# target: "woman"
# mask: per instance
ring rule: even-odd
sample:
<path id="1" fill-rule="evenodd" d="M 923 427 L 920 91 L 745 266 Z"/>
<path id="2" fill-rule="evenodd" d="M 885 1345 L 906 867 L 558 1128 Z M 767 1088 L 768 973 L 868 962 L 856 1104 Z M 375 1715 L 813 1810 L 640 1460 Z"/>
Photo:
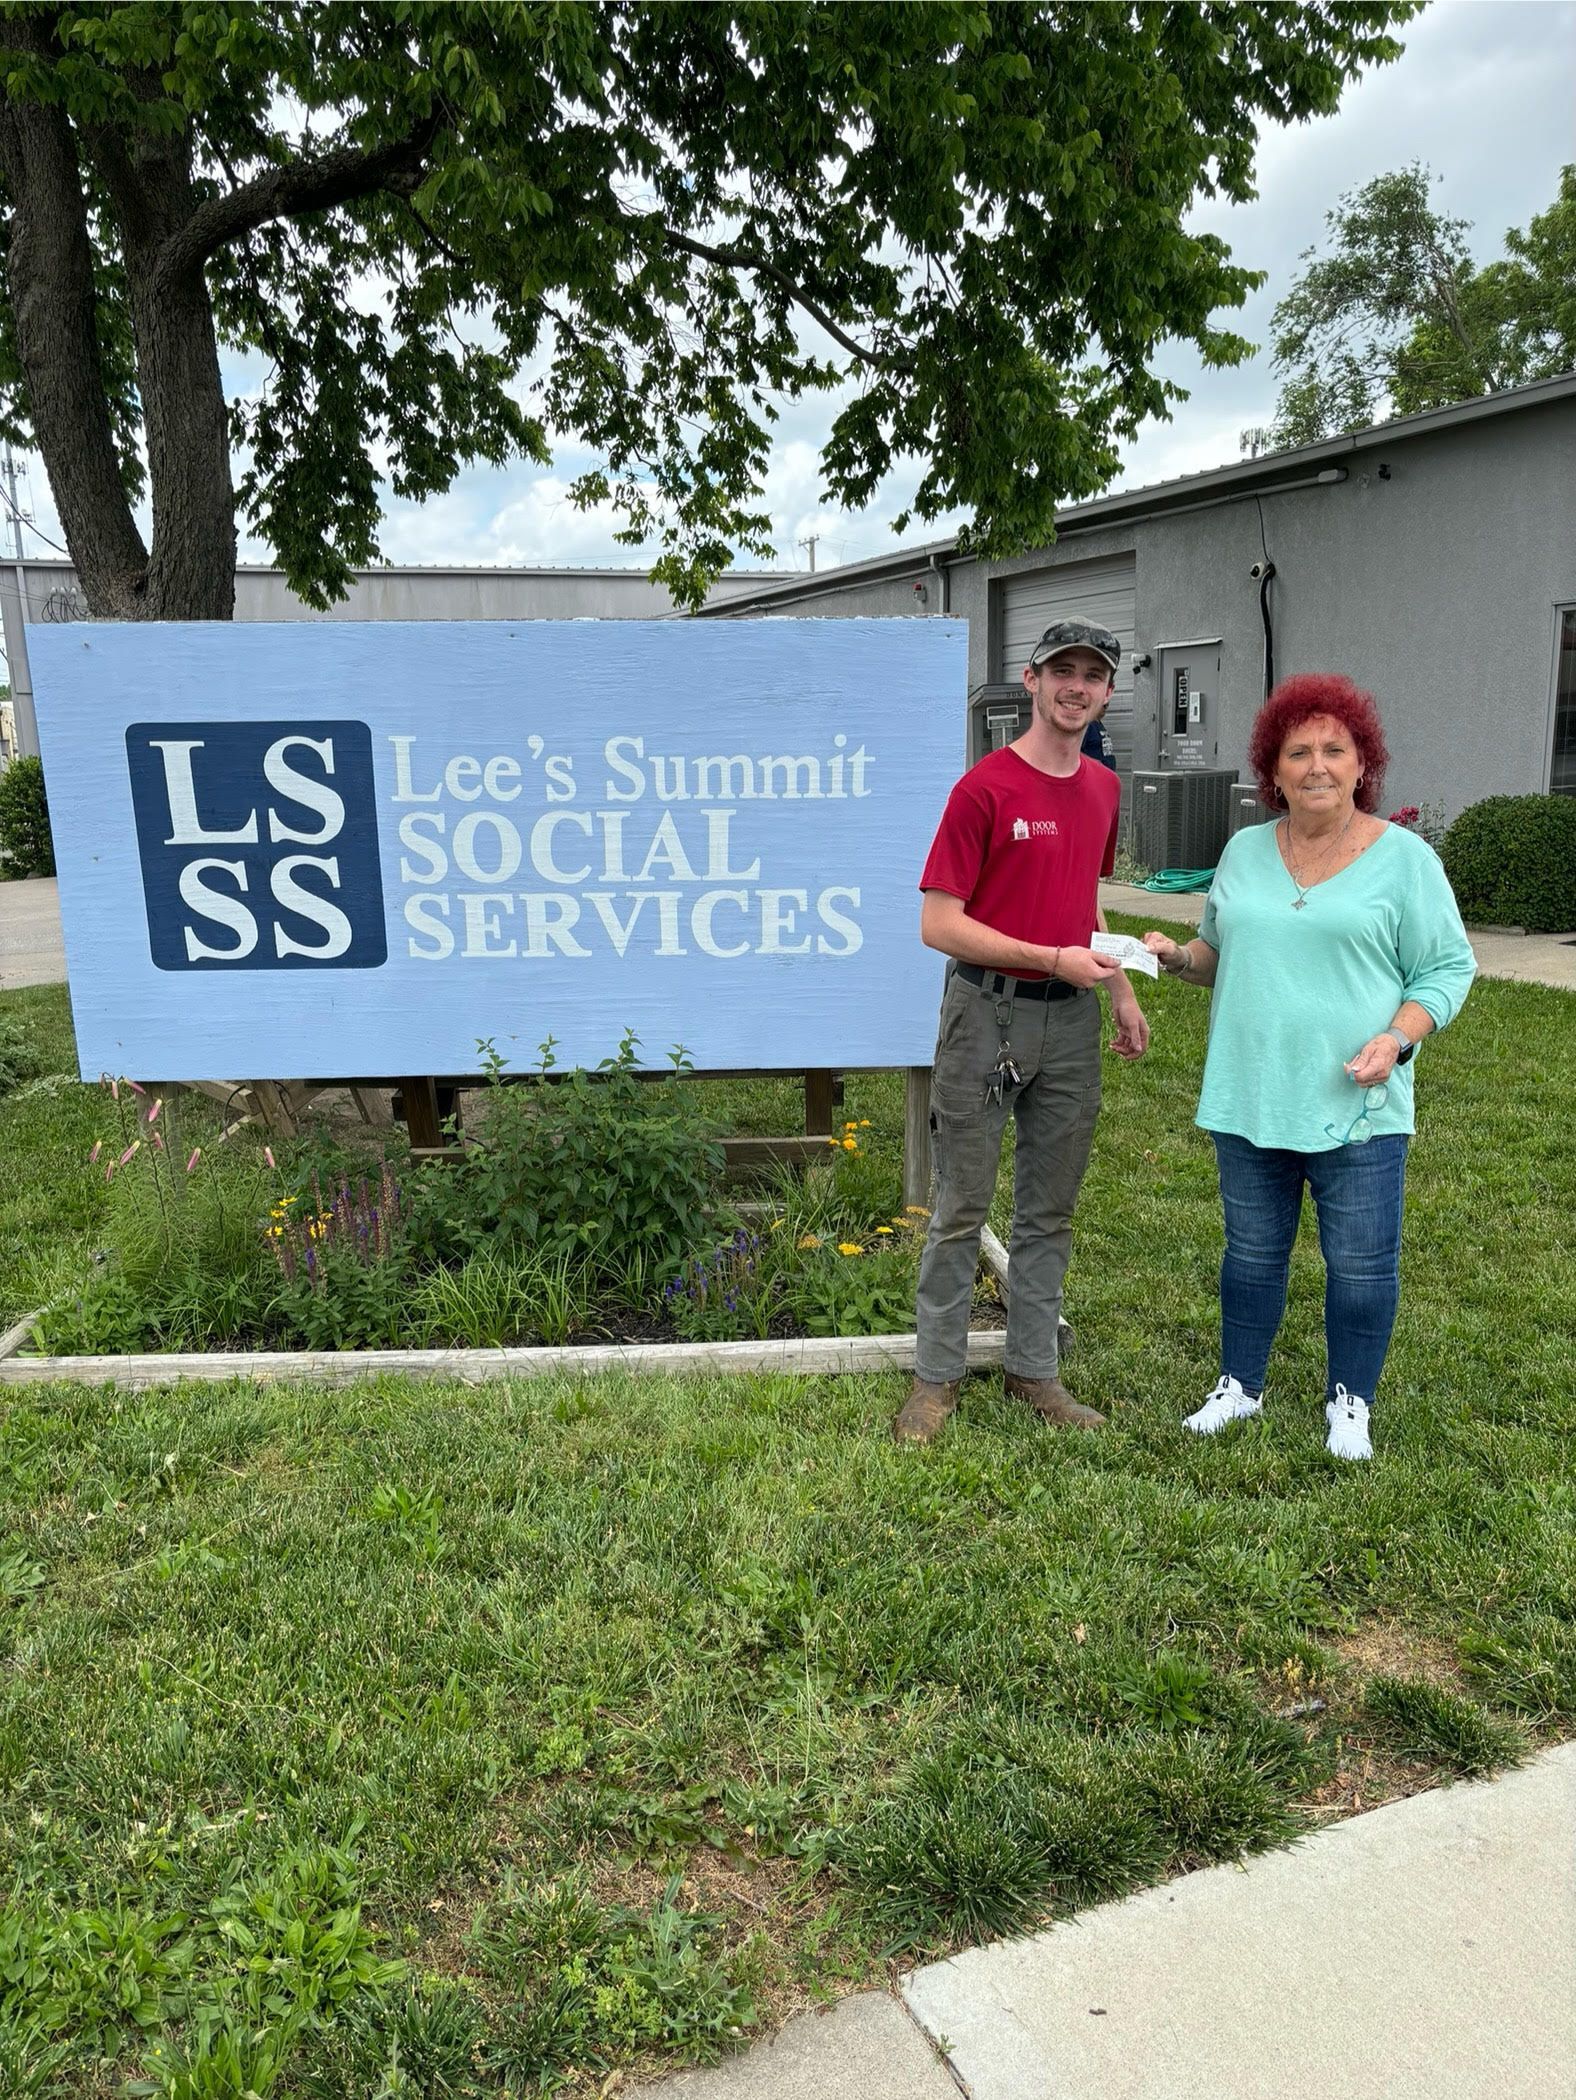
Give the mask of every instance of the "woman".
<path id="1" fill-rule="evenodd" d="M 1306 1183 L 1314 1199 L 1326 1269 L 1327 1449 L 1345 1460 L 1371 1457 L 1369 1419 L 1397 1310 L 1404 1171 L 1412 1120 L 1415 1047 L 1458 1013 L 1473 979 L 1475 963 L 1443 866 L 1421 838 L 1376 816 L 1388 756 L 1373 699 L 1344 677 L 1312 673 L 1286 679 L 1265 702 L 1253 726 L 1248 754 L 1264 803 L 1284 814 L 1238 833 L 1221 856 L 1197 937 L 1181 946 L 1157 930 L 1143 937 L 1165 972 L 1214 989 L 1198 1122 L 1215 1141 L 1225 1222 L 1220 1381 L 1184 1426 L 1206 1436 L 1260 1412 L 1270 1348 L 1285 1308 L 1289 1265 Z"/>

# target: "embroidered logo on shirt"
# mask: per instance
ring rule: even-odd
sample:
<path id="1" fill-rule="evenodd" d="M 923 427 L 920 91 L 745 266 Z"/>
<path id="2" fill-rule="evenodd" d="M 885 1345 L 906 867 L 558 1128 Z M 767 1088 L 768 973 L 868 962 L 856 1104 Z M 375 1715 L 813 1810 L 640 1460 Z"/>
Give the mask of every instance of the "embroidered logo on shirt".
<path id="1" fill-rule="evenodd" d="M 1021 841 L 1033 838 L 1059 836 L 1058 824 L 1052 819 L 1026 820 L 1020 817 L 1014 820 L 1011 835 L 1014 841 Z"/>

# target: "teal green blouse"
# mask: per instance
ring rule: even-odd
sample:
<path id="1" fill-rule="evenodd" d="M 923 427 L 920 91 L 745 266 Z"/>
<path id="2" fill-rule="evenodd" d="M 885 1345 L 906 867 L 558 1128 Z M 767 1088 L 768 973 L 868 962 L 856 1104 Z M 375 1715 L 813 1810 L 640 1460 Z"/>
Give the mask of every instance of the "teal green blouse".
<path id="1" fill-rule="evenodd" d="M 1236 1134 L 1262 1147 L 1314 1152 L 1338 1146 L 1363 1108 L 1363 1095 L 1343 1067 L 1369 1039 L 1390 1025 L 1404 999 L 1416 1001 L 1442 1029 L 1461 1008 L 1477 967 L 1451 889 L 1438 857 L 1420 838 L 1393 823 L 1358 860 L 1308 891 L 1305 909 L 1294 909 L 1298 895 L 1280 855 L 1274 823 L 1241 830 L 1228 844 L 1214 876 L 1199 931 L 1219 955 L 1197 1124 L 1208 1130 Z M 1413 1075 L 1426 1047 L 1392 1073 L 1384 1105 L 1367 1111 L 1375 1135 L 1413 1132 Z"/>

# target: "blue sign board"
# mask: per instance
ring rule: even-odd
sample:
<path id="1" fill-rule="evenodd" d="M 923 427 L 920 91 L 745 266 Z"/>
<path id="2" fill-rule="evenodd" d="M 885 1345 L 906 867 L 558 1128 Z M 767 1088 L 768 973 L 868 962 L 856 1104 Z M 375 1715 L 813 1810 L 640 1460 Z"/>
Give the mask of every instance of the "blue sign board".
<path id="1" fill-rule="evenodd" d="M 648 1066 L 679 1042 L 702 1069 L 926 1065 L 932 1054 L 940 963 L 919 946 L 917 874 L 962 759 L 967 626 L 958 620 L 85 625 L 32 630 L 30 638 L 81 1070 L 171 1079 L 474 1072 L 484 1037 L 522 1070 L 551 1033 L 560 1065 L 597 1063 L 633 1027 Z"/>

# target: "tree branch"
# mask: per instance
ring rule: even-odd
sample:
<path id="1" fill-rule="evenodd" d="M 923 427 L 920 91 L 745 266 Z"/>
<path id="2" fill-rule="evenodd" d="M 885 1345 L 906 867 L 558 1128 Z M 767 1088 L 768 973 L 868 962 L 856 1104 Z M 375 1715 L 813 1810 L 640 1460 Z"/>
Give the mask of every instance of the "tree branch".
<path id="1" fill-rule="evenodd" d="M 888 361 L 865 347 L 841 328 L 818 303 L 784 273 L 765 260 L 737 249 L 716 247 L 696 240 L 666 227 L 662 237 L 668 246 L 696 258 L 728 267 L 744 269 L 765 277 L 778 286 L 799 305 L 836 341 L 868 367 L 879 370 L 886 369 Z"/>
<path id="2" fill-rule="evenodd" d="M 420 184 L 424 163 L 441 121 L 436 109 L 405 137 L 372 149 L 349 147 L 333 150 L 309 161 L 292 161 L 236 189 L 200 204 L 185 224 L 164 243 L 159 256 L 159 276 L 173 279 L 201 266 L 214 253 L 270 221 L 334 207 L 385 189 L 406 197 Z"/>

